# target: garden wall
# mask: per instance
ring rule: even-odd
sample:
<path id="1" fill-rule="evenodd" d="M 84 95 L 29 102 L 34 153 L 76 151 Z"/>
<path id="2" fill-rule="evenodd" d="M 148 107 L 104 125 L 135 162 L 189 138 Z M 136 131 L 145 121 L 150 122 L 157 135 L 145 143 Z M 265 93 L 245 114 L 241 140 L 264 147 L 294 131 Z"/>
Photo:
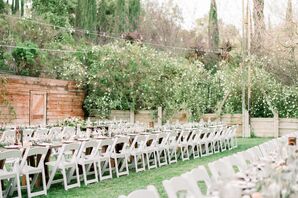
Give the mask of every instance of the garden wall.
<path id="1" fill-rule="evenodd" d="M 78 117 L 83 117 L 84 113 L 82 109 L 84 98 L 84 92 L 76 87 L 75 82 L 69 81 L 38 78 L 9 75 L 4 77 L 7 79 L 6 89 L 7 98 L 13 107 L 16 114 L 16 118 L 10 121 L 11 124 L 28 125 L 47 124 L 52 123 L 65 118 L 73 116 Z M 7 108 L 1 104 L 0 109 L 0 123 L 8 122 L 9 117 Z"/>
<path id="2" fill-rule="evenodd" d="M 258 137 L 274 137 L 284 135 L 298 130 L 298 119 L 282 118 L 274 117 L 276 118 L 251 118 L 251 133 Z M 133 112 L 127 111 L 119 111 L 113 110 L 110 115 L 110 119 L 115 119 L 119 120 L 119 119 L 128 121 L 141 122 L 149 125 L 149 122 L 154 122 L 156 125 L 157 120 L 152 118 L 152 112 L 148 111 Z M 214 121 L 216 120 L 221 121 L 228 125 L 238 125 L 238 128 L 236 132 L 237 136 L 240 137 L 242 136 L 242 114 L 226 114 L 219 117 L 215 114 L 205 114 L 201 117 L 205 121 Z M 187 112 L 180 112 L 173 116 L 173 117 L 169 122 L 174 123 L 177 121 L 184 124 L 187 120 L 188 116 Z"/>

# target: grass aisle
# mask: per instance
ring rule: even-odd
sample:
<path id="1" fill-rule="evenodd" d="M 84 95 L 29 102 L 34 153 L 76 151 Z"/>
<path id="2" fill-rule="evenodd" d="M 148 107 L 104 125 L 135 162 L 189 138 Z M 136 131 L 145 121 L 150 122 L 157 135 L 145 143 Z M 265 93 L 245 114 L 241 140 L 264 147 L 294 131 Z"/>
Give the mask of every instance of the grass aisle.
<path id="1" fill-rule="evenodd" d="M 183 162 L 180 160 L 175 164 L 164 166 L 160 168 L 148 171 L 136 173 L 132 170 L 128 176 L 124 176 L 119 178 L 115 178 L 94 184 L 86 186 L 82 183 L 82 187 L 65 191 L 62 185 L 63 184 L 52 186 L 48 193 L 47 197 L 51 197 L 55 198 L 60 197 L 81 197 L 92 198 L 96 197 L 101 198 L 116 198 L 122 194 L 126 195 L 132 191 L 137 189 L 146 187 L 148 185 L 153 185 L 157 187 L 161 197 L 166 197 L 162 184 L 163 180 L 178 176 L 200 165 L 205 165 L 210 162 L 237 152 L 242 151 L 254 146 L 262 143 L 270 139 L 267 138 L 249 138 L 245 139 L 241 138 L 242 139 L 238 139 L 238 148 L 230 151 L 226 151 L 222 153 L 215 154 L 210 156 L 193 160 L 185 161 Z"/>

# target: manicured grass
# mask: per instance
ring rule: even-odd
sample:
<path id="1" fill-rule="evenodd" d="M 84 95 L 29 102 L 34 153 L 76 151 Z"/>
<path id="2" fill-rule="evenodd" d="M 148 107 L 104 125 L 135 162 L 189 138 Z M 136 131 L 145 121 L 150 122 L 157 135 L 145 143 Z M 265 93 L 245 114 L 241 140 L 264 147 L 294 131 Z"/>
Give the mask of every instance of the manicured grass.
<path id="1" fill-rule="evenodd" d="M 82 187 L 65 191 L 62 184 L 52 186 L 48 192 L 48 196 L 46 197 L 51 197 L 55 198 L 60 197 L 77 197 L 92 198 L 96 197 L 103 198 L 113 198 L 123 194 L 126 195 L 135 190 L 146 187 L 148 185 L 153 185 L 157 187 L 161 197 L 167 197 L 163 189 L 162 182 L 163 180 L 178 176 L 200 165 L 205 165 L 210 162 L 237 152 L 242 151 L 254 146 L 262 143 L 270 139 L 267 138 L 249 138 L 245 139 L 241 138 L 238 141 L 238 148 L 209 156 L 207 157 L 182 162 L 181 160 L 174 164 L 148 171 L 136 173 L 134 170 L 131 170 L 129 176 L 124 176 L 119 178 L 115 178 L 86 186 L 82 183 Z"/>

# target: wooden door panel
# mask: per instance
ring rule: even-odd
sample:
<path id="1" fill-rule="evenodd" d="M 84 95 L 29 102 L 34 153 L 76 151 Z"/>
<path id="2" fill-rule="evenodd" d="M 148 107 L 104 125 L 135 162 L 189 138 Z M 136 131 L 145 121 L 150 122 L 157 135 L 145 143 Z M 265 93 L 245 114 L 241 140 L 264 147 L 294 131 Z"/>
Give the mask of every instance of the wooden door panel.
<path id="1" fill-rule="evenodd" d="M 45 125 L 46 123 L 46 106 L 47 96 L 46 92 L 41 92 L 31 91 L 30 94 L 30 125 Z"/>

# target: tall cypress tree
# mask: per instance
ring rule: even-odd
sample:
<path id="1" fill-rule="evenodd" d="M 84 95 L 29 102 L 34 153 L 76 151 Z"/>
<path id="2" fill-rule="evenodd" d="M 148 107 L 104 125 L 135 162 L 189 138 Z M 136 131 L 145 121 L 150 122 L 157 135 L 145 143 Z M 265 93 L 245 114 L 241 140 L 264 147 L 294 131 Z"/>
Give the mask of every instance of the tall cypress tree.
<path id="1" fill-rule="evenodd" d="M 120 33 L 126 32 L 127 30 L 127 16 L 126 1 L 124 0 L 116 0 L 115 15 L 115 32 Z"/>
<path id="2" fill-rule="evenodd" d="M 128 16 L 129 20 L 130 31 L 135 31 L 138 27 L 139 19 L 141 11 L 141 5 L 140 0 L 129 0 L 128 12 Z"/>
<path id="3" fill-rule="evenodd" d="M 101 32 L 107 32 L 108 25 L 107 10 L 108 6 L 106 0 L 101 0 L 99 4 L 98 11 L 98 17 L 97 15 L 98 21 L 98 30 Z"/>
<path id="4" fill-rule="evenodd" d="M 2 1 L 0 0 L 0 13 L 3 13 L 5 10 L 5 5 L 4 1 Z"/>
<path id="5" fill-rule="evenodd" d="M 209 22 L 208 29 L 209 45 L 209 49 L 212 50 L 218 50 L 219 46 L 219 29 L 218 24 L 217 9 L 216 2 L 215 0 L 211 0 L 211 3 L 209 13 Z"/>
<path id="6" fill-rule="evenodd" d="M 78 0 L 76 16 L 76 23 L 77 27 L 91 31 L 94 31 L 96 28 L 96 0 Z"/>
<path id="7" fill-rule="evenodd" d="M 252 41 L 252 52 L 256 53 L 254 54 L 258 54 L 261 52 L 263 44 L 263 37 L 265 29 L 264 14 L 264 0 L 255 0 L 253 1 L 254 7 L 253 11 L 254 27 L 254 35 Z"/>

